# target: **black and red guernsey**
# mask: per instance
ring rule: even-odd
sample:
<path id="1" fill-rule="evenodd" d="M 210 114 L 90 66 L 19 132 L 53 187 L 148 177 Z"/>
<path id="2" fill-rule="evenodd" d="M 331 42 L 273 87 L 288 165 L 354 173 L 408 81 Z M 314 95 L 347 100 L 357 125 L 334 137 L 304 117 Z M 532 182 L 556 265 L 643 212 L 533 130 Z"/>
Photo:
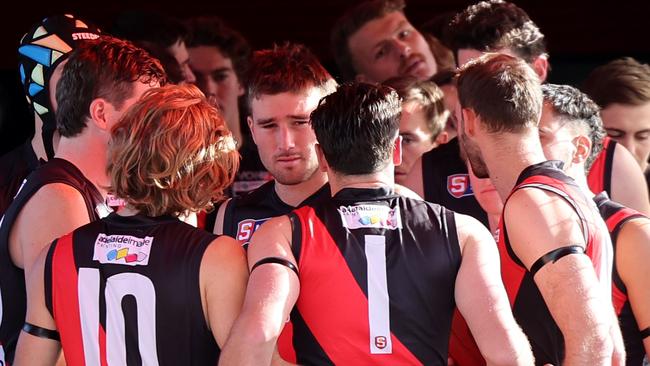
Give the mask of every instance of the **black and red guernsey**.
<path id="1" fill-rule="evenodd" d="M 26 307 L 26 293 L 23 269 L 14 265 L 9 252 L 9 240 L 12 228 L 23 207 L 40 188 L 48 184 L 59 183 L 68 185 L 76 189 L 82 196 L 91 221 L 98 220 L 108 212 L 108 208 L 105 204 L 102 196 L 92 182 L 88 181 L 79 169 L 66 160 L 55 158 L 37 168 L 28 176 L 0 222 L 0 298 L 2 299 L 0 311 L 0 361 L 12 363 L 16 344 L 20 331 L 24 323 Z M 51 208 L 43 208 L 55 215 L 59 214 Z M 34 223 L 33 227 L 37 231 L 39 223 Z"/>
<path id="2" fill-rule="evenodd" d="M 206 248 L 217 236 L 191 226 L 171 216 L 150 217 L 139 215 L 127 217 L 112 214 L 104 219 L 86 225 L 55 241 L 48 252 L 45 265 L 45 303 L 55 319 L 64 353 L 68 365 L 216 365 L 220 350 L 206 322 L 202 306 L 199 281 L 200 266 Z"/>
<path id="3" fill-rule="evenodd" d="M 549 311 L 531 273 L 524 266 L 515 254 L 510 244 L 503 217 L 500 223 L 498 244 L 501 260 L 502 276 L 515 318 L 529 339 L 537 365 L 551 364 L 560 365 L 564 359 L 564 339 L 561 332 Z M 579 215 L 586 244 L 586 253 L 591 260 L 601 285 L 606 294 L 611 294 L 611 272 L 613 257 L 611 244 L 607 230 L 593 201 L 584 194 L 576 183 L 561 170 L 562 163 L 558 161 L 547 161 L 527 167 L 522 171 L 510 195 L 520 189 L 539 189 L 559 195 Z"/>
<path id="4" fill-rule="evenodd" d="M 594 161 L 589 171 L 587 179 L 589 187 L 592 192 L 599 193 L 605 191 L 611 197 L 612 166 L 615 149 L 617 142 L 608 137 L 603 140 L 603 148 L 601 152 Z"/>
<path id="5" fill-rule="evenodd" d="M 613 302 L 619 321 L 625 345 L 627 365 L 641 365 L 646 352 L 643 343 L 643 338 L 639 329 L 638 324 L 634 316 L 628 296 L 626 287 L 619 274 L 616 263 L 616 255 L 617 241 L 619 233 L 624 224 L 634 219 L 643 218 L 647 218 L 643 214 L 610 200 L 606 193 L 604 192 L 594 198 L 600 212 L 609 230 L 614 248 L 614 265 L 612 273 L 612 290 Z"/>
<path id="6" fill-rule="evenodd" d="M 447 353 L 452 314 L 455 306 L 454 287 L 461 260 L 453 212 L 435 204 L 394 195 L 386 188 L 364 189 L 348 189 L 340 190 L 332 199 L 298 209 L 289 215 L 293 226 L 292 249 L 298 265 L 300 282 L 300 294 L 291 317 L 293 324 L 293 343 L 298 364 L 321 365 L 447 365 Z"/>

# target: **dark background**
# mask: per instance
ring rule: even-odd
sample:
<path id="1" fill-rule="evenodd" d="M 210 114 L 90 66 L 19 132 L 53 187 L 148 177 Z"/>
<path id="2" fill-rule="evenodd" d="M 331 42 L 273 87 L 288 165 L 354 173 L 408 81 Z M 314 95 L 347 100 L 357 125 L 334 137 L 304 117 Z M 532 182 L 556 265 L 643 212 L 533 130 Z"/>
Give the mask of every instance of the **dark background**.
<path id="1" fill-rule="evenodd" d="M 182 18 L 204 14 L 220 15 L 230 26 L 239 30 L 250 42 L 254 49 L 268 47 L 274 43 L 287 40 L 301 42 L 311 47 L 335 76 L 336 74 L 329 51 L 329 29 L 341 12 L 355 2 L 342 0 L 314 1 L 283 0 L 275 1 L 250 0 L 197 2 L 189 0 L 163 1 L 124 0 L 112 1 L 69 1 L 22 1 L 12 5 L 17 11 L 4 11 L 0 35 L 0 143 L 0 153 L 10 150 L 32 134 L 33 126 L 31 114 L 28 110 L 19 84 L 17 68 L 17 48 L 20 38 L 34 23 L 51 14 L 70 13 L 108 29 L 116 15 L 125 10 L 151 10 Z M 621 56 L 631 56 L 646 63 L 650 61 L 650 10 L 647 1 L 579 1 L 540 0 L 536 1 L 513 1 L 527 12 L 545 34 L 552 67 L 549 82 L 579 85 L 592 68 Z M 407 0 L 406 15 L 414 25 L 418 26 L 440 13 L 459 10 L 475 1 L 445 0 Z"/>

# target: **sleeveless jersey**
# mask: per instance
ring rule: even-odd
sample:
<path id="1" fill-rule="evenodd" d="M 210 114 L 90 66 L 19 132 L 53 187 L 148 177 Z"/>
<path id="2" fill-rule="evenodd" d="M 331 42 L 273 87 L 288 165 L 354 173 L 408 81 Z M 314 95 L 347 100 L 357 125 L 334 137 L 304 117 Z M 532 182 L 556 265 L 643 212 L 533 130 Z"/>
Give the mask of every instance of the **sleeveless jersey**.
<path id="1" fill-rule="evenodd" d="M 0 172 L 2 172 L 0 179 L 0 217 L 2 216 L 12 201 L 25 178 L 38 166 L 39 162 L 32 148 L 30 140 L 1 156 L 0 159 Z"/>
<path id="2" fill-rule="evenodd" d="M 11 230 L 16 219 L 24 206 L 37 191 L 45 185 L 53 183 L 61 183 L 71 186 L 80 192 L 84 200 L 91 221 L 100 219 L 100 213 L 107 213 L 103 198 L 92 182 L 88 181 L 77 167 L 63 159 L 54 158 L 39 167 L 30 174 L 23 184 L 15 198 L 0 221 L 0 296 L 2 300 L 0 332 L 0 345 L 4 349 L 5 359 L 11 363 L 13 359 L 17 339 L 25 319 L 26 303 L 26 293 L 24 277 L 24 270 L 14 265 L 9 253 L 9 239 Z M 38 223 L 34 223 L 34 228 L 38 229 Z M 51 214 L 58 214 L 54 210 Z M 52 208 L 45 208 L 52 211 Z"/>
<path id="3" fill-rule="evenodd" d="M 498 245 L 501 259 L 502 276 L 515 318 L 529 338 L 537 365 L 549 364 L 560 365 L 564 358 L 564 340 L 561 332 L 550 313 L 532 276 L 517 257 L 511 247 L 502 214 L 500 225 Z M 586 253 L 591 260 L 605 293 L 611 294 L 611 272 L 613 257 L 609 235 L 593 201 L 587 198 L 575 182 L 561 170 L 562 163 L 558 161 L 547 161 L 539 164 L 532 165 L 522 171 L 510 195 L 522 188 L 535 188 L 556 194 L 566 201 L 579 216 L 586 244 Z"/>
<path id="4" fill-rule="evenodd" d="M 199 271 L 204 252 L 216 236 L 186 224 L 171 216 L 149 217 L 142 215 L 123 217 L 113 213 L 106 218 L 86 225 L 55 241 L 48 251 L 45 266 L 45 292 L 46 304 L 53 316 L 61 336 L 61 342 L 68 365 L 216 365 L 220 351 L 207 325 L 203 311 L 199 283 Z"/>
<path id="5" fill-rule="evenodd" d="M 246 247 L 252 235 L 259 226 L 271 218 L 287 214 L 296 208 L 287 204 L 281 200 L 274 189 L 275 181 L 273 180 L 264 184 L 260 187 L 239 198 L 234 198 L 228 202 L 224 214 L 223 233 L 243 242 Z M 298 207 L 312 203 L 324 198 L 330 198 L 330 193 L 329 184 L 326 184 L 316 192 L 304 200 Z"/>
<path id="6" fill-rule="evenodd" d="M 603 191 L 607 192 L 611 197 L 611 190 L 612 168 L 613 160 L 615 149 L 617 143 L 609 137 L 605 137 L 603 141 L 603 149 L 594 162 L 587 176 L 588 184 L 592 192 L 599 193 Z"/>
<path id="7" fill-rule="evenodd" d="M 614 265 L 612 275 L 612 291 L 614 307 L 618 316 L 619 322 L 624 340 L 627 360 L 627 365 L 641 365 L 645 355 L 645 351 L 642 338 L 627 295 L 627 290 L 625 285 L 619 275 L 616 264 L 616 250 L 618 234 L 625 223 L 633 219 L 646 217 L 640 213 L 610 200 L 606 193 L 604 192 L 594 198 L 602 217 L 605 221 L 609 230 L 614 248 Z"/>
<path id="8" fill-rule="evenodd" d="M 300 294 L 291 317 L 294 325 L 293 343 L 299 364 L 320 365 L 447 365 L 447 351 L 452 315 L 455 306 L 454 286 L 461 259 L 455 224 L 454 213 L 439 205 L 394 195 L 386 189 L 343 189 L 332 199 L 298 209 L 289 215 L 293 225 L 292 250 L 298 264 L 300 284 Z"/>
<path id="9" fill-rule="evenodd" d="M 439 204 L 455 212 L 472 216 L 489 228 L 487 215 L 475 198 L 470 182 L 468 171 L 465 163 L 460 156 L 460 149 L 458 137 L 445 144 L 441 145 L 422 155 L 422 170 L 424 193 L 424 200 Z"/>

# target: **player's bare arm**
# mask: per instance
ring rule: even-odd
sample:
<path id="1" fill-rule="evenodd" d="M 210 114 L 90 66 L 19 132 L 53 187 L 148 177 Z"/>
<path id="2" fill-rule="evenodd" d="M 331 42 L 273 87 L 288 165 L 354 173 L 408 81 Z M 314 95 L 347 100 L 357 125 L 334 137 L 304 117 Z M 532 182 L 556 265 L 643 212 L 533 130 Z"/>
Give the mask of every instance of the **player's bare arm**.
<path id="1" fill-rule="evenodd" d="M 544 256 L 554 252 L 558 254 L 555 259 L 537 268 L 534 279 L 549 310 L 563 334 L 565 342 L 565 365 L 612 365 L 614 349 L 613 327 L 618 327 L 611 316 L 602 316 L 612 313 L 611 300 L 605 292 L 597 277 L 591 261 L 584 253 L 585 241 L 578 216 L 568 204 L 555 194 L 536 189 L 520 189 L 512 195 L 506 206 L 504 216 L 512 249 L 528 270 Z"/>
<path id="2" fill-rule="evenodd" d="M 291 250 L 291 222 L 286 215 L 269 220 L 254 233 L 248 249 L 248 261 L 251 271 L 243 307 L 241 314 L 234 324 L 233 329 L 220 358 L 220 365 L 267 365 L 271 363 L 276 346 L 277 339 L 297 299 L 299 292 L 299 283 L 296 262 Z"/>
<path id="3" fill-rule="evenodd" d="M 505 289 L 501 280 L 499 254 L 493 238 L 487 229 L 478 221 L 470 216 L 455 214 L 456 225 L 462 254 L 462 262 L 457 276 L 455 293 L 456 303 L 458 308 L 467 322 L 481 352 L 489 365 L 532 365 L 534 360 L 529 342 L 513 317 Z"/>

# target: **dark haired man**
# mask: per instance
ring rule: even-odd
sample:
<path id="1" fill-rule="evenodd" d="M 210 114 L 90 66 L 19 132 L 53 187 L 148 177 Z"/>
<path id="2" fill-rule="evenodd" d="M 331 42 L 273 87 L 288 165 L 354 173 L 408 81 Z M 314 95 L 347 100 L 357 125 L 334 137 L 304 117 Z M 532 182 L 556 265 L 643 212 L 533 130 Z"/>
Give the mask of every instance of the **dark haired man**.
<path id="1" fill-rule="evenodd" d="M 650 354 L 650 290 L 646 280 L 650 275 L 650 270 L 647 265 L 650 260 L 650 219 L 635 211 L 609 200 L 606 193 L 603 192 L 594 197 L 600 212 L 608 227 L 614 247 L 613 288 L 613 302 L 620 323 L 626 351 L 627 365 L 641 365 L 645 354 Z M 589 189 L 587 181 L 587 172 L 600 152 L 605 134 L 599 112 L 600 108 L 584 94 L 569 85 L 544 84 L 542 88 L 545 102 L 539 127 L 541 144 L 547 157 L 564 162 L 564 171 L 578 183 L 584 191 L 593 196 Z"/>
<path id="2" fill-rule="evenodd" d="M 331 31 L 330 37 L 332 52 L 343 80 L 353 80 L 380 83 L 390 78 L 401 76 L 413 76 L 420 80 L 426 80 L 436 73 L 437 65 L 432 52 L 427 42 L 420 32 L 414 28 L 406 18 L 403 10 L 405 5 L 403 0 L 371 0 L 362 2 L 347 10 L 339 19 Z"/>
<path id="3" fill-rule="evenodd" d="M 440 206 L 394 194 L 393 166 L 400 163 L 400 139 L 398 135 L 401 102 L 396 92 L 388 87 L 369 84 L 347 84 L 323 99 L 312 115 L 312 125 L 319 142 L 317 149 L 321 170 L 327 171 L 333 197 L 298 209 L 288 215 L 271 219 L 254 234 L 248 253 L 251 275 L 242 315 L 237 320 L 222 355 L 220 365 L 243 365 L 268 364 L 271 360 L 276 340 L 291 309 L 296 305 L 291 317 L 294 324 L 293 339 L 298 363 L 316 365 L 343 364 L 362 364 L 385 365 L 408 364 L 446 365 L 449 332 L 454 304 L 464 313 L 486 358 L 496 364 L 531 364 L 533 360 L 525 338 L 511 316 L 499 275 L 497 253 L 490 235 L 476 220 L 447 210 Z"/>
<path id="4" fill-rule="evenodd" d="M 558 162 L 546 161 L 539 139 L 538 127 L 543 101 L 539 80 L 533 69 L 523 60 L 503 54 L 487 54 L 461 67 L 457 83 L 460 102 L 456 112 L 459 123 L 459 138 L 475 175 L 481 178 L 490 177 L 504 203 L 498 242 L 502 266 L 502 275 L 515 317 L 530 339 L 537 364 L 581 364 L 600 365 L 619 364 L 624 358 L 620 331 L 614 319 L 611 301 L 611 283 L 612 251 L 607 230 L 593 202 L 573 180 L 563 173 Z"/>
<path id="5" fill-rule="evenodd" d="M 0 288 L 4 294 L 11 294 L 11 301 L 3 303 L 0 341 L 5 347 L 16 340 L 25 312 L 25 278 L 29 276 L 35 259 L 45 245 L 54 239 L 90 221 L 94 221 L 107 214 L 104 202 L 107 184 L 106 169 L 106 152 L 110 128 L 115 124 L 125 110 L 137 100 L 144 92 L 164 80 L 164 72 L 158 61 L 152 58 L 149 54 L 128 42 L 109 37 L 103 36 L 78 45 L 65 64 L 57 89 L 57 128 L 61 137 L 54 157 L 31 173 L 0 222 Z M 4 352 L 11 357 L 14 351 L 11 347 Z"/>

